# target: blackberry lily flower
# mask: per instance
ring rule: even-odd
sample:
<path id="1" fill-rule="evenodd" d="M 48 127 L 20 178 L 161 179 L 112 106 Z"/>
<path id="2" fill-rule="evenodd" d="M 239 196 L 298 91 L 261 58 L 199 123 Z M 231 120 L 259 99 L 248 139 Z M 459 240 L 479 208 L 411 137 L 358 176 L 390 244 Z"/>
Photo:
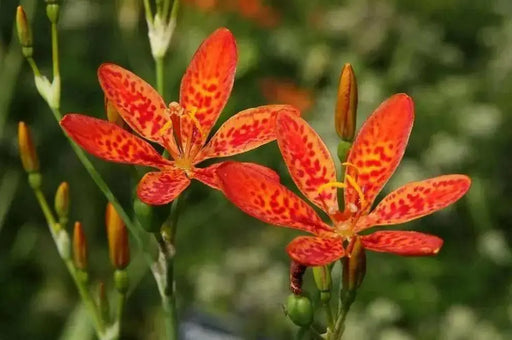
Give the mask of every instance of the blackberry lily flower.
<path id="1" fill-rule="evenodd" d="M 414 116 L 412 99 L 404 94 L 397 94 L 382 103 L 363 125 L 352 146 L 347 158 L 344 182 L 337 182 L 334 162 L 321 138 L 302 118 L 286 113 L 279 113 L 276 123 L 276 131 L 279 147 L 292 178 L 302 194 L 329 216 L 333 226 L 324 223 L 312 207 L 273 178 L 257 169 L 228 161 L 217 170 L 222 189 L 228 198 L 243 211 L 269 224 L 299 229 L 311 233 L 315 236 L 299 236 L 288 245 L 287 251 L 293 260 L 307 266 L 326 265 L 346 255 L 344 244 L 353 242 L 359 237 L 365 249 L 381 252 L 388 252 L 405 256 L 436 255 L 444 242 L 436 236 L 410 231 L 377 231 L 367 235 L 359 235 L 369 227 L 399 224 L 430 214 L 453 203 L 463 196 L 470 187 L 470 178 L 464 175 L 445 175 L 417 182 L 408 183 L 388 195 L 370 212 L 371 207 L 377 195 L 395 170 L 402 158 L 412 128 Z M 345 206 L 343 210 L 339 210 L 337 188 L 343 188 Z"/>
<path id="2" fill-rule="evenodd" d="M 275 139 L 275 120 L 278 112 L 287 112 L 293 115 L 299 115 L 298 110 L 288 105 L 269 105 L 245 110 L 228 119 L 206 144 L 208 136 L 226 103 L 232 89 L 237 59 L 236 41 L 229 30 L 222 28 L 212 33 L 201 45 L 195 54 L 181 82 L 179 103 L 173 102 L 167 107 L 163 99 L 156 90 L 136 75 L 114 64 L 104 64 L 99 67 L 98 78 L 107 100 L 113 106 L 132 129 L 147 140 L 162 145 L 169 153 L 172 160 L 165 159 L 147 142 L 110 122 L 79 114 L 67 114 L 59 123 L 74 141 L 91 154 L 109 161 L 154 167 L 161 171 L 147 173 L 141 180 L 137 189 L 138 197 L 146 203 L 154 205 L 165 204 L 175 199 L 189 184 L 192 177 L 214 188 L 219 189 L 215 171 L 220 163 L 202 169 L 195 166 L 203 160 L 215 157 L 225 157 L 248 151 Z M 264 171 L 268 170 L 255 164 L 246 164 Z"/>

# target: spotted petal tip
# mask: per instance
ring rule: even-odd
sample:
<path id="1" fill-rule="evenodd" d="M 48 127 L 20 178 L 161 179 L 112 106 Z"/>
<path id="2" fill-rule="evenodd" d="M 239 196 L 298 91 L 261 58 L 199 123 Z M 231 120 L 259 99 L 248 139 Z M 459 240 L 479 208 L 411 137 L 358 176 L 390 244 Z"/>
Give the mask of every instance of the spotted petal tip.
<path id="1" fill-rule="evenodd" d="M 366 249 L 381 252 L 388 252 L 403 256 L 432 256 L 437 254 L 440 250 L 443 244 L 443 240 L 436 236 L 413 231 L 378 231 L 366 236 L 361 237 L 363 245 Z"/>

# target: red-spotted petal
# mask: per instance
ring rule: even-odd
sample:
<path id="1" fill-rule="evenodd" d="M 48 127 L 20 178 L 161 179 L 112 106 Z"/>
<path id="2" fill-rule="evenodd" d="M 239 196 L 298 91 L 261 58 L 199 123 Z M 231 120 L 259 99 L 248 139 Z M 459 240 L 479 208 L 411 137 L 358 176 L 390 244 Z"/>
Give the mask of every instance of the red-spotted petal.
<path id="1" fill-rule="evenodd" d="M 151 205 L 159 205 L 166 204 L 172 201 L 189 185 L 190 181 L 184 172 L 180 169 L 167 168 L 165 171 L 146 173 L 139 183 L 137 190 L 138 197 L 144 202 Z"/>
<path id="2" fill-rule="evenodd" d="M 289 255 L 293 260 L 306 266 L 320 266 L 329 264 L 337 260 L 345 255 L 345 251 L 343 245 L 343 238 L 330 238 L 302 236 L 294 239 L 287 247 L 287 251 Z"/>
<path id="3" fill-rule="evenodd" d="M 300 191 L 312 202 L 329 214 L 331 214 L 339 210 L 337 199 L 337 189 L 332 186 L 321 186 L 328 183 L 336 182 L 336 172 L 333 160 L 326 146 L 316 132 L 301 118 L 289 113 L 283 112 L 278 115 L 276 126 L 276 131 L 278 144 L 284 160 L 293 179 Z"/>
<path id="4" fill-rule="evenodd" d="M 162 136 L 162 130 L 169 121 L 169 117 L 166 111 L 166 104 L 156 90 L 143 80 L 131 72 L 115 64 L 102 64 L 98 70 L 98 75 L 99 81 L 107 99 L 112 103 L 119 113 L 131 128 L 145 138 L 163 145 Z"/>
<path id="5" fill-rule="evenodd" d="M 314 210 L 301 199 L 282 185 L 279 182 L 251 166 L 247 166 L 242 163 L 230 162 L 226 162 L 218 168 L 217 172 L 221 187 L 227 198 L 240 208 L 242 211 L 267 223 L 285 227 L 300 229 L 312 233 L 317 233 L 321 231 L 330 229 L 319 217 Z"/>
<path id="6" fill-rule="evenodd" d="M 351 166 L 347 167 L 347 174 L 355 178 L 364 196 L 364 202 L 360 202 L 360 194 L 350 185 L 344 192 L 345 204 L 355 204 L 358 208 L 358 215 L 367 213 L 376 197 L 395 170 L 403 156 L 413 124 L 414 116 L 413 100 L 405 94 L 396 94 L 382 103 L 366 121 L 363 125 L 348 155 L 347 162 L 355 166 L 357 170 Z"/>
<path id="7" fill-rule="evenodd" d="M 198 156 L 195 161 L 199 162 L 205 159 L 215 157 L 225 157 L 245 152 L 251 150 L 276 139 L 275 130 L 275 125 L 277 114 L 281 112 L 288 112 L 292 115 L 299 116 L 300 112 L 292 106 L 286 105 L 267 105 L 249 109 L 242 111 L 228 119 L 218 130 Z"/>
<path id="8" fill-rule="evenodd" d="M 386 196 L 377 206 L 370 215 L 361 218 L 361 223 L 357 224 L 356 232 L 370 227 L 374 225 L 389 225 L 403 223 L 432 213 L 446 207 L 459 199 L 469 190 L 471 183 L 470 178 L 464 175 L 445 175 L 417 182 L 408 183 Z"/>
<path id="9" fill-rule="evenodd" d="M 159 155 L 150 144 L 112 123 L 95 118 L 79 114 L 67 114 L 60 122 L 61 126 L 74 141 L 88 152 L 95 156 L 109 161 L 149 166 L 160 168 L 173 164 Z"/>
<path id="10" fill-rule="evenodd" d="M 363 245 L 366 249 L 381 252 L 388 252 L 403 256 L 423 256 L 436 255 L 439 251 L 443 244 L 443 240 L 437 236 L 411 231 L 378 231 L 366 236 L 361 237 Z"/>
<path id="11" fill-rule="evenodd" d="M 196 52 L 182 80 L 180 90 L 180 104 L 187 110 L 193 113 L 201 127 L 203 138 L 198 141 L 194 141 L 194 143 L 203 144 L 227 101 L 233 85 L 237 59 L 236 43 L 234 37 L 228 29 L 224 28 L 220 28 L 211 34 L 201 45 Z"/>
<path id="12" fill-rule="evenodd" d="M 193 173 L 193 178 L 194 178 L 211 187 L 214 189 L 220 190 L 220 185 L 218 181 L 217 172 L 218 167 L 223 164 L 221 163 L 217 163 L 205 168 L 195 168 L 194 172 Z"/>

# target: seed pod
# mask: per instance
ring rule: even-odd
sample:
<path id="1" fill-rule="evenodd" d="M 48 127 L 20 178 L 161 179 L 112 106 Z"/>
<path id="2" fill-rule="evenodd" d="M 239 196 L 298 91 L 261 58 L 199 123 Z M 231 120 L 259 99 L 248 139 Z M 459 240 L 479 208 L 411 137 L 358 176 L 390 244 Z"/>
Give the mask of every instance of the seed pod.
<path id="1" fill-rule="evenodd" d="M 301 295 L 290 294 L 287 300 L 286 311 L 288 316 L 292 322 L 298 326 L 302 327 L 306 327 L 310 325 L 313 321 L 313 316 L 314 312 L 312 303 L 309 297 Z"/>

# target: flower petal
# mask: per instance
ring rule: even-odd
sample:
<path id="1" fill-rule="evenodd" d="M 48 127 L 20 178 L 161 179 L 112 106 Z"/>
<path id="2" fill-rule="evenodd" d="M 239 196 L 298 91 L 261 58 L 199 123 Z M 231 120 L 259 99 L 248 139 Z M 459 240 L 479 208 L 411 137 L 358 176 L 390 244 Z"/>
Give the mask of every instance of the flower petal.
<path id="1" fill-rule="evenodd" d="M 275 128 L 276 117 L 279 112 L 288 112 L 293 115 L 299 116 L 300 112 L 292 106 L 288 105 L 267 105 L 242 111 L 228 119 L 217 131 L 206 146 L 196 158 L 195 162 L 199 162 L 205 159 L 215 157 L 225 157 L 245 152 L 253 149 L 276 139 Z"/>
<path id="2" fill-rule="evenodd" d="M 203 145 L 211 129 L 225 105 L 230 94 L 233 84 L 237 60 L 236 42 L 233 36 L 229 30 L 225 28 L 220 28 L 211 34 L 201 45 L 196 52 L 182 80 L 180 90 L 180 104 L 187 110 L 193 113 L 198 122 L 201 127 L 203 138 L 196 143 Z"/>
<path id="3" fill-rule="evenodd" d="M 336 172 L 333 160 L 326 146 L 316 132 L 301 118 L 289 113 L 283 112 L 277 116 L 276 127 L 277 141 L 283 157 L 291 176 L 299 189 L 307 198 L 327 213 L 331 214 L 339 210 L 337 199 L 337 189 L 332 186 L 327 186 L 319 190 L 322 185 L 336 181 Z"/>
<path id="4" fill-rule="evenodd" d="M 361 237 L 363 245 L 366 249 L 381 252 L 388 252 L 403 256 L 423 256 L 436 255 L 439 251 L 443 244 L 443 240 L 437 236 L 411 231 L 378 231 L 366 236 Z"/>
<path id="5" fill-rule="evenodd" d="M 66 114 L 60 122 L 61 126 L 74 141 L 88 152 L 95 156 L 109 161 L 149 166 L 161 168 L 169 165 L 173 163 L 160 156 L 150 144 L 138 137 L 132 134 L 112 123 L 95 118 L 79 114 Z"/>
<path id="6" fill-rule="evenodd" d="M 363 230 L 375 225 L 388 225 L 404 223 L 411 220 L 427 215 L 446 207 L 459 199 L 469 190 L 471 183 L 470 178 L 464 175 L 444 175 L 441 176 L 417 182 L 408 183 L 386 196 L 366 218 L 362 217 L 360 222 L 357 226 L 356 231 Z"/>
<path id="7" fill-rule="evenodd" d="M 342 238 L 332 238 L 301 236 L 294 239 L 286 248 L 289 255 L 293 260 L 306 266 L 320 266 L 329 264 L 337 260 L 345 255 Z"/>
<path id="8" fill-rule="evenodd" d="M 357 170 L 351 166 L 347 167 L 346 173 L 354 178 L 364 194 L 364 202 L 360 202 L 358 193 L 351 185 L 344 191 L 345 204 L 355 204 L 358 208 L 358 215 L 367 213 L 376 197 L 395 170 L 403 156 L 413 124 L 414 116 L 413 100 L 405 94 L 396 94 L 382 103 L 366 121 L 363 125 L 348 155 L 347 162 L 355 166 Z"/>
<path id="9" fill-rule="evenodd" d="M 194 178 L 211 187 L 217 190 L 221 190 L 221 185 L 218 180 L 217 170 L 219 166 L 220 166 L 226 162 L 220 162 L 212 165 L 206 168 L 195 168 L 193 175 L 193 179 Z M 266 176 L 271 180 L 279 182 L 280 179 L 278 174 L 273 170 L 269 168 L 253 163 L 245 163 L 241 163 L 245 167 L 249 167 L 257 171 Z"/>
<path id="10" fill-rule="evenodd" d="M 144 202 L 151 205 L 161 205 L 166 204 L 172 201 L 189 185 L 190 181 L 183 170 L 175 168 L 168 169 L 158 172 L 150 172 L 144 175 L 137 188 L 137 196 Z"/>
<path id="11" fill-rule="evenodd" d="M 102 64 L 98 70 L 98 75 L 99 81 L 107 99 L 112 103 L 119 113 L 130 127 L 142 136 L 149 140 L 162 144 L 162 130 L 169 119 L 165 102 L 155 89 L 143 80 L 131 72 L 115 64 Z"/>
<path id="12" fill-rule="evenodd" d="M 301 199 L 273 178 L 260 170 L 242 163 L 230 162 L 226 162 L 218 168 L 217 172 L 221 188 L 227 198 L 240 208 L 244 212 L 267 223 L 285 227 L 300 229 L 314 234 L 323 231 L 327 231 L 330 229 L 319 217 L 314 210 Z"/>

